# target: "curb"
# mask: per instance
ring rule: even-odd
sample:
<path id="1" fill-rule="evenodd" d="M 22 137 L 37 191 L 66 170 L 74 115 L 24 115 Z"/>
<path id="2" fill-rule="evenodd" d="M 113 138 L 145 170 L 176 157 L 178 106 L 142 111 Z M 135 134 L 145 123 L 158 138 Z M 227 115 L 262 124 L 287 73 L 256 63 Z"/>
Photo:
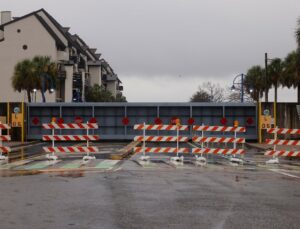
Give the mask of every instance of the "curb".
<path id="1" fill-rule="evenodd" d="M 259 146 L 257 145 L 253 145 L 250 143 L 245 143 L 246 146 L 250 148 L 253 148 L 258 150 L 265 151 L 269 149 L 272 149 L 272 146 L 266 148 L 266 147 Z"/>
<path id="2" fill-rule="evenodd" d="M 10 146 L 10 148 L 16 148 L 25 146 L 34 145 L 39 143 L 42 141 L 30 141 L 32 142 L 27 142 L 14 145 Z"/>

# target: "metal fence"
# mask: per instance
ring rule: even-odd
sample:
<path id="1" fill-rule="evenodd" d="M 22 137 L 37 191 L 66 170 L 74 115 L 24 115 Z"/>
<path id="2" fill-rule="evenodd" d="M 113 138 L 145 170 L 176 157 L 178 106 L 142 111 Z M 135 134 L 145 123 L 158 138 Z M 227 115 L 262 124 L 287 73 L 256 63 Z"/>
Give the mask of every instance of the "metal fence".
<path id="1" fill-rule="evenodd" d="M 190 118 L 195 120 L 195 125 L 214 125 L 218 126 L 222 125 L 220 121 L 225 117 L 227 121 L 226 125 L 233 126 L 234 120 L 238 120 L 240 126 L 245 126 L 247 129 L 245 136 L 246 139 L 257 139 L 257 115 L 256 104 L 236 103 L 45 103 L 33 103 L 27 105 L 27 139 L 41 139 L 43 134 L 49 134 L 49 131 L 42 129 L 42 123 L 49 123 L 52 117 L 61 118 L 67 123 L 74 123 L 75 117 L 81 117 L 86 122 L 92 118 L 96 119 L 100 126 L 100 128 L 92 132 L 100 136 L 102 140 L 127 140 L 132 139 L 138 133 L 133 129 L 133 125 L 141 123 L 154 124 L 156 119 L 159 118 L 163 124 L 170 124 L 173 117 L 180 118 L 182 124 L 187 125 Z M 61 130 L 61 134 L 83 134 L 82 130 Z M 193 135 L 191 127 L 188 133 L 190 137 Z M 151 134 L 159 134 L 159 131 L 155 131 Z M 123 119 L 127 117 L 128 125 Z M 222 135 L 226 135 L 224 132 Z"/>

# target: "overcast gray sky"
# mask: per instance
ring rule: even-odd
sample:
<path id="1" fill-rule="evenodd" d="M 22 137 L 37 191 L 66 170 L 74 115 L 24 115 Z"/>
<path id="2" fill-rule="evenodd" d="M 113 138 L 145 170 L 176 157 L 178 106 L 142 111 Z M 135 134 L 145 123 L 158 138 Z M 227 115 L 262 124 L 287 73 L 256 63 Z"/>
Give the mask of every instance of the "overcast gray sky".
<path id="1" fill-rule="evenodd" d="M 235 75 L 246 72 L 249 67 L 258 64 L 264 65 L 264 52 L 269 52 L 270 58 L 279 57 L 285 57 L 287 53 L 296 48 L 294 33 L 297 19 L 300 15 L 300 0 L 294 0 L 83 0 L 0 0 L 0 10 L 11 10 L 14 16 L 21 16 L 43 7 L 64 26 L 71 26 L 71 32 L 80 35 L 90 46 L 98 49 L 103 58 L 107 59 L 124 84 L 124 93 L 130 101 L 160 101 L 165 102 L 178 101 L 182 102 L 187 101 L 201 83 L 205 81 L 210 81 L 229 87 Z M 289 95 L 295 96 L 294 92 L 282 91 L 278 101 L 297 101 Z"/>

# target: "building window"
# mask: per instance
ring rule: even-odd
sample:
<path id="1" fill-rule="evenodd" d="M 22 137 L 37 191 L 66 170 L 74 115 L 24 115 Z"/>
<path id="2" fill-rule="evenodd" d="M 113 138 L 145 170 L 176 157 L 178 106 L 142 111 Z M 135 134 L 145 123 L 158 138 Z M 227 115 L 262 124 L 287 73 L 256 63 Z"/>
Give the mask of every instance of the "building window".
<path id="1" fill-rule="evenodd" d="M 23 45 L 23 49 L 26 50 L 27 50 L 28 46 L 27 45 Z"/>
<path id="2" fill-rule="evenodd" d="M 21 29 L 17 29 L 17 32 L 20 33 L 21 31 Z"/>

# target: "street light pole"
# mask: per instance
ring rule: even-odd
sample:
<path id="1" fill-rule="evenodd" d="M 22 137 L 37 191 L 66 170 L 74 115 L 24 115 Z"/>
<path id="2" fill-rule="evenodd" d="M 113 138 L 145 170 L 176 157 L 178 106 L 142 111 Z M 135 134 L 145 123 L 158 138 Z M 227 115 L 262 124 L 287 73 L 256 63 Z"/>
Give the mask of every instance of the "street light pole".
<path id="1" fill-rule="evenodd" d="M 242 72 L 241 77 L 241 103 L 245 102 L 244 101 L 244 75 Z"/>
<path id="2" fill-rule="evenodd" d="M 265 53 L 265 102 L 268 102 L 268 79 L 267 81 L 268 73 L 268 62 L 267 64 L 268 60 L 268 55 L 269 54 Z"/>

